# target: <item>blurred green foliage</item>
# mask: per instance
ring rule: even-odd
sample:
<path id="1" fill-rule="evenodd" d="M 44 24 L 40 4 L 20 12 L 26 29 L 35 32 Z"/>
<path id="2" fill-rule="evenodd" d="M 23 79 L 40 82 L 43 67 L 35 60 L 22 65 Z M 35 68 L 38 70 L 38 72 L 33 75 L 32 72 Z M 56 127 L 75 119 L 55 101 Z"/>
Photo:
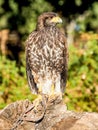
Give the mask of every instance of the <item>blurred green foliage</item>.
<path id="1" fill-rule="evenodd" d="M 93 2 L 91 6 L 89 6 L 88 10 L 85 10 L 83 14 L 77 16 L 76 14 L 76 20 L 75 20 L 77 25 L 79 26 L 80 31 L 84 32 L 89 31 L 91 31 L 98 32 L 98 0 L 97 2 Z"/>
<path id="2" fill-rule="evenodd" d="M 98 112 L 98 77 L 98 41 L 96 40 L 93 40 L 79 44 L 78 48 L 77 48 L 72 45 L 70 46 L 69 51 L 70 54 L 69 55 L 69 74 L 68 86 L 66 90 L 65 101 L 66 103 L 66 94 L 68 97 L 68 101 L 67 101 L 69 108 L 70 109 L 74 109 L 80 111 L 96 111 Z"/>
<path id="3" fill-rule="evenodd" d="M 21 34 L 27 34 L 31 32 L 33 30 L 34 30 L 36 24 L 36 20 L 37 16 L 43 12 L 47 11 L 51 11 L 53 8 L 50 3 L 45 1 L 46 0 L 26 0 L 22 1 L 18 0 L 17 1 L 13 0 L 0 0 L 0 29 L 9 28 L 11 30 L 16 30 Z"/>
<path id="4" fill-rule="evenodd" d="M 13 102 L 17 100 L 28 98 L 29 99 L 33 99 L 35 98 L 34 94 L 32 97 L 32 93 L 31 95 L 29 88 L 28 90 L 28 86 L 26 76 L 26 70 L 24 66 L 21 66 L 20 68 L 16 66 L 16 62 L 15 61 L 11 61 L 3 56 L 0 56 L 0 61 L 3 61 L 1 62 L 0 63 L 0 108 L 2 108 L 7 104 Z M 23 60 L 25 61 L 24 58 Z"/>

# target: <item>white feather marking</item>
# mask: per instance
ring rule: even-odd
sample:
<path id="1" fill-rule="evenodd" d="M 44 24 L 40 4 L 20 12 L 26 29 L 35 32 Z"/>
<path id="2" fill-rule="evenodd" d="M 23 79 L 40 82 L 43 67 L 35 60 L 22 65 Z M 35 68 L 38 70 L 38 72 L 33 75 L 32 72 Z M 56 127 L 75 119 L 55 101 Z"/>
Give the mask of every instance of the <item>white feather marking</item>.
<path id="1" fill-rule="evenodd" d="M 61 93 L 61 89 L 60 82 L 61 78 L 60 80 L 60 76 L 61 75 L 57 76 L 55 83 L 55 93 Z"/>
<path id="2" fill-rule="evenodd" d="M 42 93 L 45 94 L 49 94 L 47 95 L 51 94 L 51 92 L 52 80 L 46 80 L 42 87 Z"/>

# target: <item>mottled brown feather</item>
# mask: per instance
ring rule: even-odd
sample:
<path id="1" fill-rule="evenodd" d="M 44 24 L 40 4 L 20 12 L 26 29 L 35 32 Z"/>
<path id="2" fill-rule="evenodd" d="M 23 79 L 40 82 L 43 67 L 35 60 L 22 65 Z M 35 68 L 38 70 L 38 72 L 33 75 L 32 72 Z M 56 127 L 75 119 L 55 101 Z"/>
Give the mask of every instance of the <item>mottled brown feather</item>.
<path id="1" fill-rule="evenodd" d="M 55 82 L 55 78 L 60 74 L 61 78 L 61 88 L 62 92 L 64 92 L 66 84 L 67 76 L 67 70 L 68 54 L 67 47 L 66 38 L 54 24 L 48 25 L 44 22 L 47 18 L 57 16 L 57 14 L 56 13 L 48 12 L 50 13 L 45 13 L 38 17 L 38 20 L 36 30 L 31 33 L 28 38 L 26 42 L 26 66 L 28 81 L 30 87 L 32 92 L 34 93 L 38 93 L 38 88 L 37 84 L 39 83 L 41 78 L 45 80 L 47 73 L 49 74 L 51 79 L 54 80 L 53 82 Z"/>

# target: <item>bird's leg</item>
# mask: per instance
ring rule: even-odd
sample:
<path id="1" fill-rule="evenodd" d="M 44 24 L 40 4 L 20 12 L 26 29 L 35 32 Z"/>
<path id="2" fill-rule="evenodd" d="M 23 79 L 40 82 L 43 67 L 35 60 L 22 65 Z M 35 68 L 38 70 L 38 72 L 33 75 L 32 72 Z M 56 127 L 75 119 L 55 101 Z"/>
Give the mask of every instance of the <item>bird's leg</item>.
<path id="1" fill-rule="evenodd" d="M 35 110 L 37 110 L 37 108 L 42 102 L 42 85 L 40 84 L 38 84 L 38 94 L 37 98 L 34 102 L 35 106 Z"/>
<path id="2" fill-rule="evenodd" d="M 38 94 L 38 96 L 36 100 L 34 102 L 34 112 L 36 113 L 38 111 L 38 107 L 41 105 L 42 101 L 42 95 L 40 94 Z"/>
<path id="3" fill-rule="evenodd" d="M 49 96 L 49 102 L 52 102 L 57 101 L 58 102 L 62 100 L 62 92 L 60 86 L 60 82 L 61 81 L 57 80 L 54 86 L 54 83 L 51 87 L 51 92 Z"/>
<path id="4" fill-rule="evenodd" d="M 43 93 L 42 92 L 42 88 L 43 87 L 39 86 L 38 91 L 39 94 Z"/>
<path id="5" fill-rule="evenodd" d="M 54 83 L 51 87 L 51 95 L 54 95 L 54 92 L 55 88 Z"/>
<path id="6" fill-rule="evenodd" d="M 47 99 L 51 102 L 53 100 L 54 100 L 55 95 L 54 97 L 55 93 L 54 92 L 55 88 L 54 84 L 52 84 L 51 89 L 51 93 L 49 95 L 49 99 Z"/>
<path id="7" fill-rule="evenodd" d="M 38 107 L 41 103 L 42 102 L 42 98 L 41 91 L 42 93 L 42 88 L 40 84 L 38 84 L 39 88 L 38 86 L 38 92 L 37 99 L 35 99 L 34 104 L 34 109 L 36 114 L 36 110 L 37 112 L 38 110 L 37 111 Z"/>
<path id="8" fill-rule="evenodd" d="M 38 94 L 37 98 L 34 102 L 34 109 L 35 113 L 39 111 L 40 108 L 43 108 L 45 112 L 45 104 L 46 104 L 44 95 L 42 93 L 42 86 L 41 85 L 37 88 L 40 88 L 38 90 Z"/>

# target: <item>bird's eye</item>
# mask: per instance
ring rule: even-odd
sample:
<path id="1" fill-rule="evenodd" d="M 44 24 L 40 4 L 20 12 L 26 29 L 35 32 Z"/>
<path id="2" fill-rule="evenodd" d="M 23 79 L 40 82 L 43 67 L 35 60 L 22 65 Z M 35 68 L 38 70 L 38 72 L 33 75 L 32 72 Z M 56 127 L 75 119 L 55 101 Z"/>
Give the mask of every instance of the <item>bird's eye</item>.
<path id="1" fill-rule="evenodd" d="M 53 17 L 54 16 L 49 17 L 52 19 Z"/>

